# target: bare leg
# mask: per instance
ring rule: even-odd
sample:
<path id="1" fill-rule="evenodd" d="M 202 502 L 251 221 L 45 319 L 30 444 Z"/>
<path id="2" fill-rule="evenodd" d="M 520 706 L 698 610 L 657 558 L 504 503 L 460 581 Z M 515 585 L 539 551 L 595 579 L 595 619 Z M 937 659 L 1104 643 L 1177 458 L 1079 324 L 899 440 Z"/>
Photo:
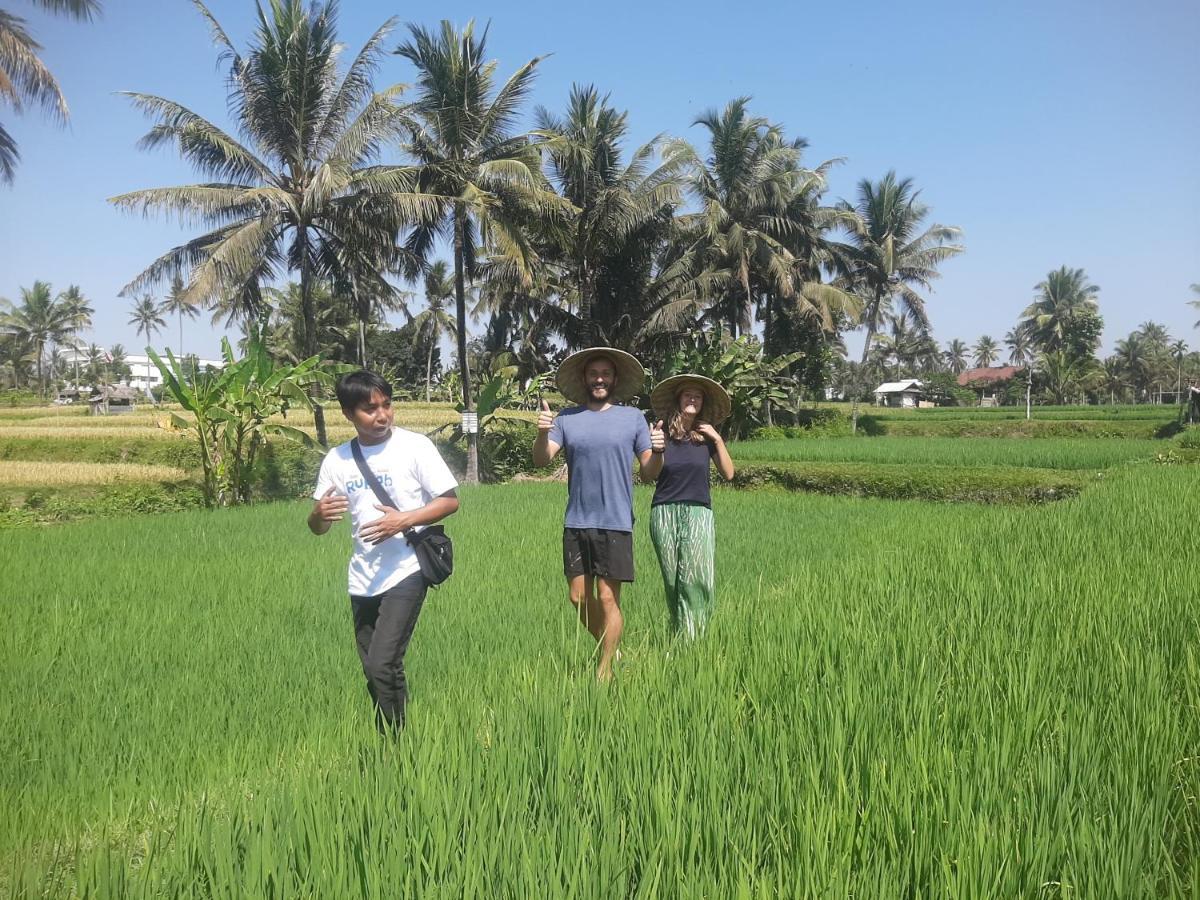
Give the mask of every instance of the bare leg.
<path id="1" fill-rule="evenodd" d="M 596 597 L 595 580 L 591 575 L 576 575 L 569 578 L 569 597 L 578 614 L 580 621 L 593 637 L 599 642 L 604 632 L 604 619 L 603 612 Z"/>
<path id="2" fill-rule="evenodd" d="M 603 628 L 601 642 L 601 656 L 597 672 L 597 678 L 602 681 L 609 681 L 612 677 L 612 665 L 623 631 L 623 617 L 620 607 L 621 582 L 601 577 L 598 580 L 598 600 L 603 618 Z"/>

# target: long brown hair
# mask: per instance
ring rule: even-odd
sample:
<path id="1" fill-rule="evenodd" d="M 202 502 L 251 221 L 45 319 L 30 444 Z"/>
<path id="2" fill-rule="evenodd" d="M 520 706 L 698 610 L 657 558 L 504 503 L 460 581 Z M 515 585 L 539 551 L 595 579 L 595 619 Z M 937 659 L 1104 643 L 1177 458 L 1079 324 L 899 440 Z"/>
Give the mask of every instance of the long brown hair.
<path id="1" fill-rule="evenodd" d="M 679 409 L 679 397 L 683 390 L 689 387 L 693 387 L 693 384 L 685 383 L 674 396 L 674 408 L 669 416 L 667 424 L 669 436 L 676 441 L 688 440 L 694 443 L 705 443 L 705 438 L 698 430 L 697 426 L 703 423 L 711 424 L 705 415 L 708 398 L 707 391 L 699 391 L 704 399 L 700 411 L 693 420 L 691 430 L 685 432 L 683 425 L 683 416 Z"/>

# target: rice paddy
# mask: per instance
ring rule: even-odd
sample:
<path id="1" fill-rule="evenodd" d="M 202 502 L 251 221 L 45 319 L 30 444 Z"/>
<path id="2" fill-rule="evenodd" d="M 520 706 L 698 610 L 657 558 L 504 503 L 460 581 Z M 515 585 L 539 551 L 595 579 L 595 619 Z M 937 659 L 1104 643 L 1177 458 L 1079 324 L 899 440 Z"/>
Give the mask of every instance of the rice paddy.
<path id="1" fill-rule="evenodd" d="M 167 466 L 120 463 L 34 462 L 0 460 L 0 487 L 17 486 L 38 487 L 72 485 L 89 485 L 144 482 L 178 481 L 188 477 L 188 473 L 181 469 Z"/>
<path id="2" fill-rule="evenodd" d="M 1164 446 L 1161 440 L 1137 439 L 1102 441 L 1086 438 L 1050 438 L 1044 439 L 924 437 L 902 438 L 845 437 L 802 440 L 786 439 L 737 443 L 731 450 L 735 460 L 754 461 L 860 462 L 890 465 L 930 464 L 952 466 L 1007 466 L 1081 470 L 1102 469 L 1136 460 L 1148 460 Z"/>
<path id="3" fill-rule="evenodd" d="M 704 896 L 1181 896 L 1199 888 L 1200 791 L 1196 588 L 1200 551 L 1179 511 L 1200 508 L 1200 469 L 1125 467 L 1077 499 L 1036 509 L 890 502 L 772 493 L 717 492 L 719 603 L 710 638 L 691 648 L 670 645 L 652 550 L 642 527 L 635 538 L 640 581 L 626 591 L 625 661 L 609 690 L 591 681 L 590 645 L 572 618 L 557 567 L 562 485 L 510 485 L 465 490 L 463 511 L 451 521 L 459 570 L 427 603 L 408 660 L 414 694 L 408 730 L 397 745 L 382 744 L 372 731 L 344 598 L 345 534 L 314 538 L 303 527 L 306 504 L 280 504 L 213 514 L 199 512 L 13 532 L 6 536 L 6 627 L 0 634 L 0 670 L 7 688 L 0 706 L 0 892 L 7 896 Z M 650 492 L 638 488 L 639 521 L 644 523 Z"/>
<path id="4" fill-rule="evenodd" d="M 1200 466 L 1149 463 L 1166 441 L 1085 438 L 853 437 L 734 444 L 738 465 L 847 482 L 849 492 L 918 487 L 931 500 L 984 500 L 1003 487 L 1079 496 L 1042 505 L 904 500 L 724 489 L 713 492 L 718 534 L 718 612 L 708 639 L 690 648 L 671 643 L 647 521 L 650 490 L 636 489 L 638 582 L 625 591 L 626 639 L 615 685 L 593 682 L 592 643 L 573 620 L 559 568 L 563 484 L 517 484 L 463 489 L 463 510 L 447 523 L 456 543 L 457 574 L 428 600 L 407 660 L 413 696 L 407 733 L 394 745 L 376 737 L 353 644 L 344 585 L 347 543 L 343 528 L 318 540 L 304 526 L 307 502 L 138 516 L 144 497 L 121 498 L 124 517 L 2 532 L 0 695 L 0 896 L 389 897 L 403 896 L 986 897 L 1195 896 L 1200 890 L 1200 657 L 1196 652 L 1200 551 L 1190 529 L 1200 502 Z M 0 487 L 36 479 L 41 492 L 89 490 L 85 479 L 139 473 L 150 483 L 187 474 L 172 466 L 15 460 L 21 452 L 53 454 L 53 430 L 72 454 L 93 442 L 123 453 L 172 436 L 152 424 L 49 422 L 0 418 Z M 448 409 L 412 411 L 422 421 L 455 417 Z"/>

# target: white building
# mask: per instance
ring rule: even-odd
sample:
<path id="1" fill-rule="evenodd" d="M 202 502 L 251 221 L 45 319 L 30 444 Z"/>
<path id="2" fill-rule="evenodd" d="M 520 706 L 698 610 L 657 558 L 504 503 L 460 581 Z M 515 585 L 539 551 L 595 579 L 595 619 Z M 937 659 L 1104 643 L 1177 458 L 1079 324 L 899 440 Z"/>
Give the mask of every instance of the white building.
<path id="1" fill-rule="evenodd" d="M 148 394 L 152 389 L 162 385 L 161 373 L 150 358 L 144 355 L 125 354 L 124 360 L 130 371 L 129 379 L 123 379 L 122 383 L 140 392 Z M 62 355 L 68 366 L 73 368 L 77 362 L 81 367 L 88 362 L 88 353 L 82 349 L 76 350 L 64 349 Z M 197 363 L 201 371 L 210 366 L 219 369 L 224 367 L 224 362 L 219 360 L 198 359 Z M 184 360 L 179 359 L 180 365 Z M 167 361 L 164 354 L 163 359 Z"/>
<path id="2" fill-rule="evenodd" d="M 917 408 L 922 390 L 922 382 L 916 378 L 902 381 L 885 383 L 875 389 L 876 404 L 880 406 L 906 408 Z"/>

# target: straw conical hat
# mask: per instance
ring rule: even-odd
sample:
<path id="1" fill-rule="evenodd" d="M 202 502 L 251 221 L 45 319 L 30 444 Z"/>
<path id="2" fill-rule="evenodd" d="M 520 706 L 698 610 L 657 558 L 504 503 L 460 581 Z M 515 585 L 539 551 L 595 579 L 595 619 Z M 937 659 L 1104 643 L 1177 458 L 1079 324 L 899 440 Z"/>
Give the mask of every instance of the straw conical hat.
<path id="1" fill-rule="evenodd" d="M 717 382 L 705 376 L 693 373 L 682 373 L 663 380 L 653 388 L 650 399 L 651 405 L 657 417 L 666 421 L 677 408 L 677 398 L 681 390 L 686 386 L 692 386 L 703 392 L 705 398 L 701 414 L 705 419 L 715 426 L 720 425 L 731 414 L 731 399 L 727 391 Z"/>
<path id="2" fill-rule="evenodd" d="M 628 353 L 611 347 L 592 347 L 573 353 L 562 362 L 558 370 L 556 379 L 559 392 L 569 400 L 581 405 L 586 404 L 589 396 L 583 379 L 588 362 L 595 357 L 602 356 L 610 360 L 616 369 L 616 382 L 610 393 L 610 400 L 627 400 L 637 395 L 643 388 L 645 377 L 644 369 L 638 360 Z"/>

